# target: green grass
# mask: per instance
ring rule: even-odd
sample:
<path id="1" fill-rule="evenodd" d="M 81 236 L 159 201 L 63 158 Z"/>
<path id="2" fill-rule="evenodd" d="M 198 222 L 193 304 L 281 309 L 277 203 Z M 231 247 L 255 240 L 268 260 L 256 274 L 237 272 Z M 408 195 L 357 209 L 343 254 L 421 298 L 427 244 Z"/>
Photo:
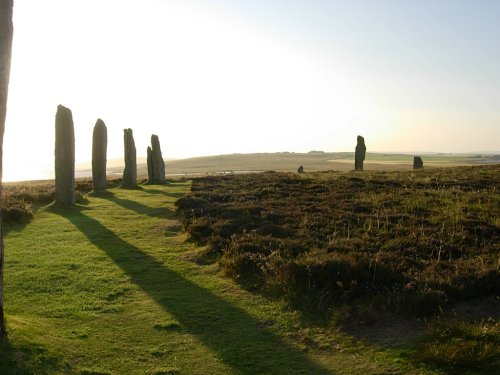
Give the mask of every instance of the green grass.
<path id="1" fill-rule="evenodd" d="M 497 374 L 500 367 L 500 346 L 499 323 L 492 320 L 482 321 L 476 324 L 454 319 L 447 319 L 443 321 L 437 321 L 428 326 L 426 334 L 418 341 L 415 358 L 423 362 L 432 363 L 453 373 L 465 373 L 474 374 L 478 373 L 491 374 Z"/>
<path id="2" fill-rule="evenodd" d="M 289 310 L 283 302 L 269 300 L 246 291 L 220 273 L 216 265 L 199 265 L 192 261 L 197 250 L 194 244 L 187 242 L 174 207 L 175 200 L 187 194 L 190 187 L 189 182 L 171 182 L 165 186 L 144 186 L 136 190 L 111 189 L 109 194 L 100 197 L 88 196 L 75 208 L 38 207 L 30 221 L 6 223 L 5 303 L 9 336 L 0 342 L 0 374 L 243 374 L 434 373 L 415 366 L 401 354 L 401 350 L 357 341 L 326 322 L 304 321 L 299 313 Z"/>

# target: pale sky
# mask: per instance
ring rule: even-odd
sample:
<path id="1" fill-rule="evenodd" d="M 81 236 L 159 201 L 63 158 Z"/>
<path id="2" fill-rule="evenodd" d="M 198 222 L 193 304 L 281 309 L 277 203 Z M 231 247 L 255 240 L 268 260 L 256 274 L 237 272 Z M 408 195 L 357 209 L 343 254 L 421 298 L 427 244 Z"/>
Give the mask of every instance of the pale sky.
<path id="1" fill-rule="evenodd" d="M 164 157 L 174 158 L 233 153 L 324 150 L 330 152 L 354 150 L 357 134 L 364 135 L 368 151 L 473 152 L 500 150 L 500 0 L 97 0 L 16 0 L 14 7 L 14 43 L 4 150 L 4 180 L 44 177 L 53 171 L 54 121 L 57 104 L 72 109 L 75 126 L 77 163 L 90 162 L 92 129 L 98 117 L 108 126 L 108 159 L 123 157 L 123 128 L 133 128 L 139 157 L 145 155 L 151 134 L 159 135 Z"/>

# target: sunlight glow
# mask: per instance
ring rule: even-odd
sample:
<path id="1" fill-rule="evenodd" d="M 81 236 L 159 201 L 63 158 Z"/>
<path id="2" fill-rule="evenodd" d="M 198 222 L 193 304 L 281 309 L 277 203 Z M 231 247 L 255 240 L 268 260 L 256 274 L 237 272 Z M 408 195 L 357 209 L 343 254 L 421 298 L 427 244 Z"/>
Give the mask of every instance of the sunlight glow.
<path id="1" fill-rule="evenodd" d="M 437 54 L 440 59 L 432 60 L 433 42 L 450 36 L 437 34 L 427 41 L 415 34 L 422 25 L 397 25 L 398 6 L 386 15 L 383 26 L 368 16 L 374 7 L 367 1 L 363 11 L 355 10 L 342 2 L 293 2 L 286 8 L 280 8 L 277 2 L 254 2 L 249 10 L 241 2 L 211 1 L 144 1 L 92 0 L 16 1 L 14 12 L 15 33 L 5 141 L 4 180 L 43 176 L 53 169 L 54 116 L 58 103 L 72 109 L 75 125 L 77 163 L 89 162 L 92 130 L 97 118 L 103 118 L 108 128 L 108 158 L 121 157 L 123 152 L 122 129 L 133 128 L 138 155 L 145 155 L 151 133 L 159 135 L 165 157 L 186 157 L 230 153 L 325 150 L 330 151 L 353 151 L 357 134 L 364 134 L 370 150 L 474 151 L 500 149 L 499 91 L 500 75 L 483 56 L 470 62 L 482 63 L 483 75 L 468 74 L 465 67 L 450 67 L 446 56 Z M 348 23 L 357 16 L 367 24 Z M 413 57 L 415 61 L 397 53 L 398 48 Z M 405 35 L 397 34 L 396 26 L 407 30 Z M 453 142 L 446 142 L 448 132 L 453 133 Z M 453 58 L 459 57 L 456 49 L 450 49 Z M 500 52 L 487 49 L 492 58 Z M 500 31 L 497 36 L 493 43 L 499 46 Z M 380 28 L 369 29 L 372 24 Z"/>

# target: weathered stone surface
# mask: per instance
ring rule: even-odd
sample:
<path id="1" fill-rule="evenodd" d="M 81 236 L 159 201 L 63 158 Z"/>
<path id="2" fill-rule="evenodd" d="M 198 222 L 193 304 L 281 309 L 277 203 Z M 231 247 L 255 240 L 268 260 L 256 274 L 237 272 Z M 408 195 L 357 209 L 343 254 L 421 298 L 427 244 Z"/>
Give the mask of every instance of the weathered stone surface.
<path id="1" fill-rule="evenodd" d="M 163 159 L 159 140 L 158 136 L 153 134 L 151 137 L 151 153 L 148 148 L 148 175 L 151 168 L 151 173 L 149 176 L 149 183 L 156 184 L 161 184 L 165 183 L 165 164 Z"/>
<path id="2" fill-rule="evenodd" d="M 106 189 L 106 174 L 107 152 L 107 129 L 104 122 L 100 119 L 98 119 L 95 125 L 93 132 L 92 157 L 92 167 L 93 189 L 96 193 L 104 192 Z"/>
<path id="3" fill-rule="evenodd" d="M 10 74 L 13 28 L 13 24 L 12 20 L 13 12 L 13 0 L 2 0 L 0 3 L 0 196 L 2 188 L 2 170 L 3 142 L 4 130 L 7 106 L 8 89 Z M 7 333 L 4 315 L 4 280 L 3 276 L 4 264 L 4 251 L 2 218 L 0 209 L 0 336 L 5 336 Z"/>
<path id="4" fill-rule="evenodd" d="M 300 166 L 297 171 L 299 173 L 304 173 L 304 167 L 302 166 Z"/>
<path id="5" fill-rule="evenodd" d="M 132 129 L 124 129 L 124 155 L 125 167 L 122 180 L 121 186 L 129 188 L 134 188 L 137 184 L 137 171 L 136 152 L 135 141 L 134 141 Z"/>
<path id="6" fill-rule="evenodd" d="M 75 164 L 75 150 L 74 127 L 71 110 L 60 105 L 57 108 L 55 123 L 55 204 L 72 205 L 75 203 L 75 180 L 74 176 Z"/>
<path id="7" fill-rule="evenodd" d="M 413 169 L 419 169 L 424 167 L 423 161 L 421 157 L 419 156 L 414 156 L 413 167 Z"/>
<path id="8" fill-rule="evenodd" d="M 148 177 L 148 181 L 152 181 L 153 177 L 153 172 L 152 155 L 152 151 L 151 147 L 148 146 L 147 151 L 147 165 Z"/>
<path id="9" fill-rule="evenodd" d="M 366 151 L 366 147 L 363 136 L 357 136 L 357 144 L 355 150 L 355 170 L 363 171 L 363 164 L 365 159 Z"/>

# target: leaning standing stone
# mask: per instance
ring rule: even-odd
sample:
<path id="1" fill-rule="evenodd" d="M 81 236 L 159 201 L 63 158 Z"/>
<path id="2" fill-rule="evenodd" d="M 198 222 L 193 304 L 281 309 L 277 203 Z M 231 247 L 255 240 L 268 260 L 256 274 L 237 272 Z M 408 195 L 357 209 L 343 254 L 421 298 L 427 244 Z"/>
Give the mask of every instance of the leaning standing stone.
<path id="1" fill-rule="evenodd" d="M 75 203 L 75 180 L 74 176 L 75 162 L 75 150 L 74 127 L 71 110 L 60 105 L 57 108 L 55 123 L 55 204 L 72 205 Z"/>
<path id="2" fill-rule="evenodd" d="M 413 169 L 419 169 L 424 167 L 422 158 L 419 156 L 414 156 L 413 167 Z"/>
<path id="3" fill-rule="evenodd" d="M 161 184 L 165 183 L 165 164 L 162 155 L 159 139 L 157 135 L 152 135 L 151 138 L 151 174 L 149 182 L 155 184 Z M 148 165 L 148 171 L 149 169 L 149 163 Z"/>
<path id="4" fill-rule="evenodd" d="M 121 186 L 129 188 L 135 187 L 137 184 L 137 173 L 136 152 L 135 141 L 134 141 L 132 129 L 124 129 L 124 155 L 125 167 L 123 175 Z"/>
<path id="5" fill-rule="evenodd" d="M 106 184 L 107 140 L 107 129 L 104 122 L 100 119 L 98 119 L 95 125 L 93 132 L 92 157 L 92 166 L 93 188 L 94 192 L 98 193 L 106 191 Z"/>
<path id="6" fill-rule="evenodd" d="M 365 159 L 366 149 L 366 147 L 363 136 L 358 136 L 357 139 L 357 144 L 355 150 L 355 170 L 359 170 L 359 171 L 363 170 L 363 163 Z"/>

